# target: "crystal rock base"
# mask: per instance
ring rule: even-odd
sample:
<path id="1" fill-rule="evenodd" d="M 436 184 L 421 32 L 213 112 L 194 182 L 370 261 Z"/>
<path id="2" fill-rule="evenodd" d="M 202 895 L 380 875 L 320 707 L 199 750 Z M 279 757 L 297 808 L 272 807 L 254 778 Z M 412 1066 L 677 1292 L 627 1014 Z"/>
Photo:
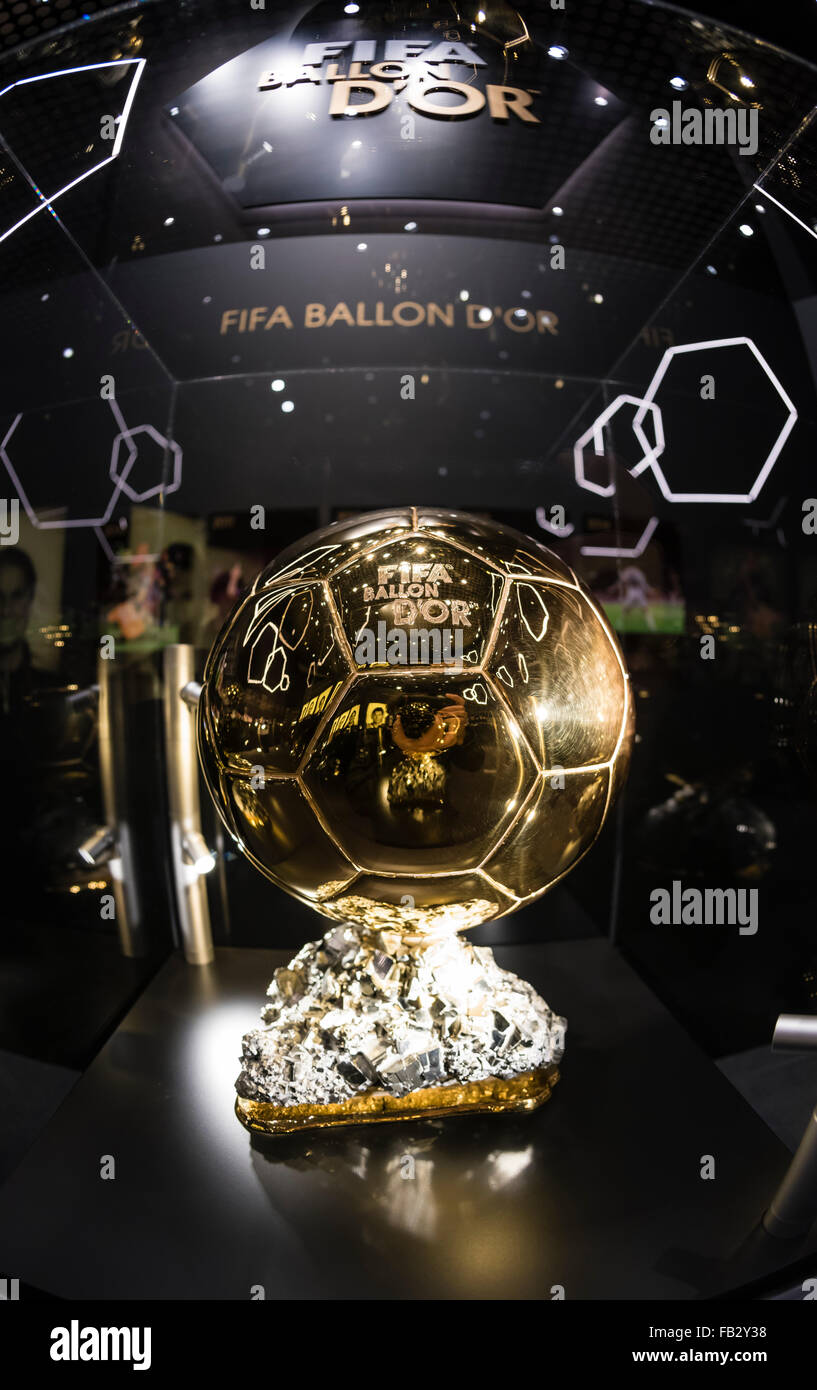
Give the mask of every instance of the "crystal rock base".
<path id="1" fill-rule="evenodd" d="M 235 1107 L 238 1118 L 250 1132 L 269 1134 L 291 1133 L 302 1129 L 379 1122 L 392 1120 L 442 1117 L 451 1113 L 486 1113 L 507 1110 L 525 1111 L 535 1109 L 549 1098 L 552 1088 L 559 1079 L 558 1069 L 553 1066 L 524 1073 L 509 1079 L 493 1077 L 461 1084 L 454 1082 L 411 1091 L 401 1097 L 373 1088 L 338 1104 L 281 1106 L 237 1097 Z"/>
<path id="2" fill-rule="evenodd" d="M 301 1129 L 473 1112 L 534 1109 L 549 1097 L 564 1049 L 565 1020 L 554 1014 L 529 984 L 498 966 L 489 948 L 475 947 L 457 935 L 407 939 L 388 929 L 370 932 L 349 926 L 332 928 L 321 941 L 306 944 L 288 965 L 275 971 L 261 1025 L 243 1038 L 242 1070 L 236 1084 L 236 1112 L 244 1127 L 258 1133 L 283 1133 Z"/>

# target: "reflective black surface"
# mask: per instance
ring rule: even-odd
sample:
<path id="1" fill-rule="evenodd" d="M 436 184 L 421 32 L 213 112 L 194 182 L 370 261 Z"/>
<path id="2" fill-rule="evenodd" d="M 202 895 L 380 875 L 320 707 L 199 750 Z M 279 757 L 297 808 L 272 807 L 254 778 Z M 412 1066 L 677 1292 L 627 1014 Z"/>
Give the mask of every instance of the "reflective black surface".
<path id="1" fill-rule="evenodd" d="M 497 949 L 498 962 L 530 980 L 570 1021 L 562 1079 L 551 1100 L 535 1114 L 379 1126 L 252 1142 L 231 1112 L 240 1034 L 255 1021 L 271 971 L 285 960 L 284 952 L 221 950 L 213 967 L 195 969 L 172 957 L 121 1025 L 0 1195 L 1 1271 L 50 1292 L 72 1297 L 250 1299 L 252 1286 L 263 1285 L 268 1298 L 551 1298 L 558 1284 L 569 1298 L 693 1298 L 731 1290 L 788 1265 L 817 1243 L 777 1245 L 752 1233 L 786 1165 L 788 1153 L 610 948 L 599 940 Z M 115 1158 L 115 1181 L 99 1179 L 101 1156 Z M 702 1155 L 715 1157 L 715 1180 L 701 1180 Z"/>

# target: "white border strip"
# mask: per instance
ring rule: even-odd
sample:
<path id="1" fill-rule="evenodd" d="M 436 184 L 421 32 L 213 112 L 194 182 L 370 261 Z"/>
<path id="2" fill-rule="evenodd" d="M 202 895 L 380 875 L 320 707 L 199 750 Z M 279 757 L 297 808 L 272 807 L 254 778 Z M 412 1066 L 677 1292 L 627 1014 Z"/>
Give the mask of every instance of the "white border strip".
<path id="1" fill-rule="evenodd" d="M 0 91 L 0 99 L 16 87 L 63 76 L 105 68 L 137 65 L 121 114 L 117 121 L 118 128 L 111 154 L 103 160 L 48 197 L 36 190 L 42 201 L 15 224 L 0 234 L 0 242 L 5 240 L 37 214 L 50 207 L 57 199 L 116 159 L 121 150 L 125 130 L 139 81 L 146 64 L 146 59 L 123 59 L 66 69 L 21 79 Z"/>

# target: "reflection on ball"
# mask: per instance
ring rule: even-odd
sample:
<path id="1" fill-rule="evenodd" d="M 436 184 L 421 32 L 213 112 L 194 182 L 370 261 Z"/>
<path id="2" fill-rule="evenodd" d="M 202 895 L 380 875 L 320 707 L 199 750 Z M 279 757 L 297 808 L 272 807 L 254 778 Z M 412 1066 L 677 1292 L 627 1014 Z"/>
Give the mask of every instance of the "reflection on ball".
<path id="1" fill-rule="evenodd" d="M 559 557 L 520 533 L 465 514 L 410 508 L 361 516 L 314 533 L 276 559 L 257 579 L 216 640 L 208 661 L 199 718 L 199 747 L 208 784 L 226 825 L 250 860 L 276 883 L 327 916 L 366 926 L 386 926 L 410 934 L 476 925 L 534 899 L 568 871 L 594 842 L 626 769 L 632 735 L 632 698 L 618 643 L 591 597 Z"/>

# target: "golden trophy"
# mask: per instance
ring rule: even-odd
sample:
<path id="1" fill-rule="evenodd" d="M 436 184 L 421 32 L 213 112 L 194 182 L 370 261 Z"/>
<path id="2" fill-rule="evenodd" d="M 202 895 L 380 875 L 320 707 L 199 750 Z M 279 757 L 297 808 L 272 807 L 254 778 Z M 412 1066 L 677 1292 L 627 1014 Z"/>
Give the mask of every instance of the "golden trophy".
<path id="1" fill-rule="evenodd" d="M 272 881 L 332 921 L 328 932 L 275 972 L 259 1027 L 245 1036 L 235 1110 L 248 1130 L 266 1133 L 459 1112 L 534 1108 L 547 1098 L 557 1078 L 566 1025 L 527 983 L 497 966 L 490 949 L 473 946 L 459 933 L 531 902 L 564 876 L 593 845 L 626 771 L 632 737 L 632 698 L 619 644 L 597 605 L 566 564 L 549 550 L 512 529 L 461 513 L 414 507 L 368 514 L 324 528 L 287 550 L 259 575 L 219 635 L 208 658 L 198 720 L 199 750 L 208 786 L 228 830 L 248 859 Z"/>

